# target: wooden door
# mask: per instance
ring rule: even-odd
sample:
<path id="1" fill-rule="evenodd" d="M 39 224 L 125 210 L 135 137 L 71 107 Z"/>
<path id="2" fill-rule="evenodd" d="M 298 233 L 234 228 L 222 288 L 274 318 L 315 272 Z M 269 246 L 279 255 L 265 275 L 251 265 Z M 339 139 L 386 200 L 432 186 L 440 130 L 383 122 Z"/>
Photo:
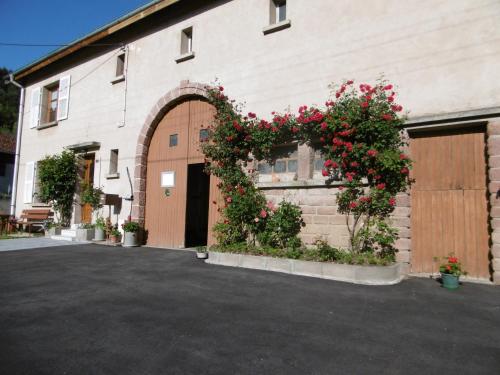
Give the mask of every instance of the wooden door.
<path id="1" fill-rule="evenodd" d="M 184 246 L 184 230 L 186 199 L 187 177 L 188 135 L 189 113 L 189 102 L 184 102 L 171 109 L 160 122 L 152 138 L 148 154 L 146 193 L 146 209 L 145 226 L 148 245 L 157 246 L 179 248 Z M 161 187 L 161 177 L 163 172 L 174 172 L 174 187 Z M 170 195 L 164 194 L 167 188 Z"/>
<path id="2" fill-rule="evenodd" d="M 94 177 L 95 155 L 93 154 L 88 154 L 83 157 L 83 167 L 82 176 L 83 184 L 93 186 Z M 81 223 L 91 223 L 92 219 L 92 206 L 87 203 L 82 205 L 81 214 Z"/>
<path id="3" fill-rule="evenodd" d="M 479 130 L 459 130 L 421 134 L 412 138 L 410 143 L 411 155 L 414 161 L 412 176 L 415 180 L 411 193 L 412 199 L 411 225 L 412 237 L 412 251 L 411 270 L 415 273 L 428 273 L 437 272 L 441 258 L 453 253 L 458 257 L 471 277 L 480 278 L 489 278 L 489 262 L 488 257 L 489 245 L 487 193 L 485 152 L 485 133 Z M 439 257 L 439 262 L 434 262 L 433 257 Z"/>
<path id="4" fill-rule="evenodd" d="M 192 100 L 181 103 L 168 112 L 156 129 L 151 142 L 148 154 L 146 192 L 146 201 L 145 224 L 148 245 L 164 247 L 181 248 L 185 246 L 185 225 L 186 217 L 188 164 L 204 163 L 204 156 L 200 148 L 200 130 L 205 129 L 211 124 L 214 114 L 214 109 L 206 102 L 199 100 Z M 171 171 L 175 172 L 175 186 L 169 189 L 170 196 L 165 196 L 165 188 L 160 185 L 161 172 Z M 212 189 L 212 183 L 210 183 L 210 201 L 218 191 Z M 170 138 L 176 136 L 176 145 L 171 145 Z M 212 204 L 209 210 L 209 217 L 214 216 Z M 213 227 L 209 221 L 209 229 Z"/>

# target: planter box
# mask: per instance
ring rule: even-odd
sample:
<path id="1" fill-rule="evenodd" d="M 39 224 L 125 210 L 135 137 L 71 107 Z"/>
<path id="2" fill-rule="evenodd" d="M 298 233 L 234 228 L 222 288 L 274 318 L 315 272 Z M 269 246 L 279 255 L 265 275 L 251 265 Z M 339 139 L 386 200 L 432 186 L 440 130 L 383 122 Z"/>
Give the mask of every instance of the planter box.
<path id="1" fill-rule="evenodd" d="M 278 258 L 240 254 L 213 252 L 209 252 L 209 258 L 204 262 L 211 264 L 247 268 L 264 270 L 325 279 L 368 285 L 391 285 L 399 283 L 403 278 L 400 272 L 400 265 L 396 264 L 385 266 L 368 266 L 340 264 L 325 262 L 316 262 L 282 258 Z"/>
<path id="2" fill-rule="evenodd" d="M 60 227 L 53 227 L 45 231 L 45 236 L 48 237 L 54 236 L 57 235 L 61 235 L 61 232 L 62 228 Z"/>
<path id="3" fill-rule="evenodd" d="M 79 241 L 91 241 L 94 237 L 95 230 L 93 228 L 91 229 L 83 229 L 77 228 L 76 231 L 76 240 Z"/>

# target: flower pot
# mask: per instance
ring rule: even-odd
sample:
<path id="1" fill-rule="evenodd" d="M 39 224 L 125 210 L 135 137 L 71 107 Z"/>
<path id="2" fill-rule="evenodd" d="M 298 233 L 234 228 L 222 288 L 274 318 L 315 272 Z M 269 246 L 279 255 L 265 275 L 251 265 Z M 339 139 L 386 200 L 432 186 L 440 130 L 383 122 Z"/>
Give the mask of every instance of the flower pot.
<path id="1" fill-rule="evenodd" d="M 441 272 L 442 283 L 443 287 L 449 289 L 457 289 L 459 286 L 459 276 L 456 276 L 452 274 L 442 273 Z"/>
<path id="2" fill-rule="evenodd" d="M 109 237 L 111 242 L 114 243 L 119 243 L 121 240 L 121 236 L 119 235 L 110 235 L 110 237 Z"/>
<path id="3" fill-rule="evenodd" d="M 206 252 L 197 252 L 196 255 L 197 259 L 207 259 L 208 257 L 208 253 Z"/>
<path id="4" fill-rule="evenodd" d="M 138 232 L 124 232 L 124 239 L 123 246 L 126 247 L 134 247 L 138 246 L 137 233 Z"/>
<path id="5" fill-rule="evenodd" d="M 105 239 L 105 233 L 104 229 L 97 227 L 95 229 L 94 240 L 97 241 L 104 241 Z"/>

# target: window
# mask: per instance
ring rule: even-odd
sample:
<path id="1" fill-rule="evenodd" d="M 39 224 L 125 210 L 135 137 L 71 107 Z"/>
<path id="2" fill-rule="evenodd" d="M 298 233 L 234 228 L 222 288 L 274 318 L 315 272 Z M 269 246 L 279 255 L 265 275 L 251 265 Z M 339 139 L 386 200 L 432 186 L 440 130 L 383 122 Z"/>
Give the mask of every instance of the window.
<path id="1" fill-rule="evenodd" d="M 183 30 L 181 34 L 181 55 L 183 55 L 188 54 L 193 52 L 192 47 L 193 49 L 193 31 L 192 26 L 188 28 Z"/>
<path id="2" fill-rule="evenodd" d="M 48 86 L 44 88 L 44 94 L 43 92 L 44 97 L 42 103 L 43 112 L 42 115 L 42 124 L 46 123 L 50 123 L 56 121 L 57 117 L 58 100 L 59 86 L 59 82 L 55 83 L 55 84 Z"/>
<path id="3" fill-rule="evenodd" d="M 169 138 L 169 147 L 173 147 L 177 146 L 178 142 L 178 135 L 176 134 L 171 134 Z"/>
<path id="4" fill-rule="evenodd" d="M 273 24 L 281 22 L 286 20 L 286 0 L 272 0 L 271 3 L 271 18 L 270 23 Z"/>
<path id="5" fill-rule="evenodd" d="M 118 157 L 119 151 L 118 149 L 114 149 L 110 151 L 110 157 L 109 172 L 110 176 L 112 174 L 116 174 L 118 171 Z"/>
<path id="6" fill-rule="evenodd" d="M 298 156 L 297 145 L 290 145 L 286 146 L 278 146 L 273 152 L 273 164 L 263 161 L 258 163 L 257 169 L 260 174 L 271 174 L 296 173 L 298 168 Z"/>
<path id="7" fill-rule="evenodd" d="M 314 150 L 313 169 L 313 178 L 322 180 L 324 178 L 321 173 L 324 168 L 324 164 L 325 160 L 322 156 L 321 153 L 321 146 L 320 144 L 316 144 L 314 145 L 313 146 Z M 337 174 L 336 172 L 333 176 L 333 180 L 338 181 L 342 180 L 341 179 L 337 168 Z"/>
<path id="8" fill-rule="evenodd" d="M 115 76 L 118 77 L 120 77 L 124 75 L 125 67 L 125 53 L 123 53 L 117 56 L 116 65 L 116 72 Z"/>
<path id="9" fill-rule="evenodd" d="M 286 0 L 270 0 L 269 7 L 269 26 L 264 27 L 263 31 L 264 35 L 268 34 L 291 27 L 291 21 L 287 17 L 287 4 Z"/>
<path id="10" fill-rule="evenodd" d="M 199 136 L 200 142 L 205 142 L 209 137 L 209 133 L 208 129 L 201 129 L 200 132 L 200 138 Z"/>
<path id="11" fill-rule="evenodd" d="M 32 88 L 31 93 L 30 113 L 29 124 L 29 128 L 37 128 L 41 129 L 48 126 L 57 125 L 57 122 L 68 118 L 69 99 L 70 89 L 70 76 L 64 76 L 59 81 L 53 82 L 45 86 Z"/>

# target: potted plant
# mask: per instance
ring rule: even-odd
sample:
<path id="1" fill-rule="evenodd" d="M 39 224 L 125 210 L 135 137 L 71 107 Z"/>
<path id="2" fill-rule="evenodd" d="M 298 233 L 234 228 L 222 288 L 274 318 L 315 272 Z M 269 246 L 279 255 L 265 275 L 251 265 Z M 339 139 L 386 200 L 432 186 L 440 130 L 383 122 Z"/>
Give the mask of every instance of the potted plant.
<path id="1" fill-rule="evenodd" d="M 80 241 L 89 241 L 93 239 L 95 234 L 95 227 L 93 224 L 87 223 L 81 223 L 76 230 L 76 239 Z"/>
<path id="2" fill-rule="evenodd" d="M 208 257 L 208 251 L 206 246 L 198 246 L 196 249 L 196 255 L 197 259 L 207 259 Z"/>
<path id="3" fill-rule="evenodd" d="M 115 244 L 120 242 L 121 240 L 121 234 L 119 230 L 115 227 L 113 227 L 110 232 L 110 241 Z"/>
<path id="4" fill-rule="evenodd" d="M 445 263 L 440 265 L 439 270 L 441 274 L 441 278 L 443 287 L 449 289 L 457 289 L 459 286 L 459 278 L 463 273 L 465 276 L 466 272 L 462 268 L 461 264 L 456 257 L 452 256 L 443 258 L 447 261 Z"/>
<path id="5" fill-rule="evenodd" d="M 50 237 L 54 235 L 60 235 L 61 233 L 61 226 L 53 222 L 54 221 L 50 219 L 44 221 L 43 227 L 45 234 L 46 237 Z"/>
<path id="6" fill-rule="evenodd" d="M 104 241 L 106 237 L 105 236 L 106 224 L 103 218 L 102 217 L 98 217 L 94 226 L 94 240 L 97 241 Z"/>
<path id="7" fill-rule="evenodd" d="M 138 238 L 137 235 L 140 228 L 139 224 L 136 222 L 130 221 L 128 221 L 121 225 L 124 231 L 124 239 L 123 246 L 126 247 L 134 247 L 139 246 L 138 242 Z"/>

